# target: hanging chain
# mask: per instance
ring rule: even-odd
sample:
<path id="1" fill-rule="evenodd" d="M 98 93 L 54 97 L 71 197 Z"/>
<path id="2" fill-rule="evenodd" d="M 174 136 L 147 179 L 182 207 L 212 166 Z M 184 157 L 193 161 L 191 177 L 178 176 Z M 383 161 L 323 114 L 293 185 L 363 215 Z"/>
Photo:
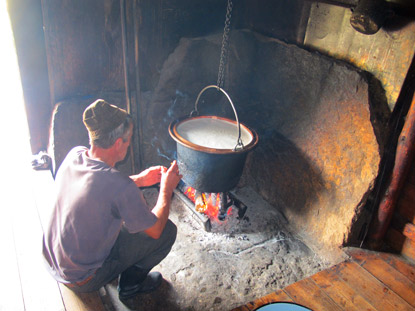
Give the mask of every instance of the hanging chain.
<path id="1" fill-rule="evenodd" d="M 228 0 L 226 16 L 224 30 L 223 34 L 221 52 L 219 66 L 218 76 L 217 83 L 217 87 L 222 88 L 224 83 L 224 76 L 228 53 L 229 35 L 230 25 L 233 5 L 232 0 Z"/>

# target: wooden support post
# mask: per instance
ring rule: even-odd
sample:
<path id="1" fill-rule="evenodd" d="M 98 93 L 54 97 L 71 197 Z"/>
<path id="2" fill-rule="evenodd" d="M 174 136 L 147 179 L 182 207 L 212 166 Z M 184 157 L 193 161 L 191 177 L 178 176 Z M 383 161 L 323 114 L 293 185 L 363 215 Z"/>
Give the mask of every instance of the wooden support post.
<path id="1" fill-rule="evenodd" d="M 380 203 L 377 215 L 372 225 L 371 235 L 371 239 L 375 245 L 381 241 L 384 237 L 391 221 L 396 204 L 404 184 L 411 165 L 413 161 L 415 148 L 415 93 L 412 98 L 412 102 L 408 111 L 405 123 L 399 138 L 394 166 L 388 187 L 381 202 Z"/>

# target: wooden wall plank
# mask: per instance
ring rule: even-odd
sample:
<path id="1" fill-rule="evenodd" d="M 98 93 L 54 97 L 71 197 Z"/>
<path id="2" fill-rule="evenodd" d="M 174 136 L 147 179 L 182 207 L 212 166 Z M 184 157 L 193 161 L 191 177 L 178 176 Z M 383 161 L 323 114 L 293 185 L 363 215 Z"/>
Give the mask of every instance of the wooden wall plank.
<path id="1" fill-rule="evenodd" d="M 22 88 L 27 119 L 27 123 L 30 135 L 31 154 L 36 154 L 46 148 L 48 143 L 49 124 L 52 107 L 50 101 L 48 71 L 45 46 L 42 14 L 41 1 L 7 0 L 7 6 L 13 31 L 14 42 L 10 43 L 15 46 L 10 49 L 8 40 L 2 39 L 3 43 L 2 48 L 8 51 L 16 50 L 15 54 L 18 60 L 18 66 L 17 71 L 20 75 L 18 82 Z M 11 94 L 15 94 L 13 100 L 10 99 L 8 105 L 15 108 L 18 111 L 17 105 L 21 103 L 15 90 Z M 13 79 L 14 75 L 10 70 L 4 70 L 4 77 Z M 27 139 L 25 136 L 20 142 L 25 144 Z M 2 56 L 3 60 L 8 53 Z M 8 116 L 4 112 L 3 116 Z M 8 87 L 3 84 L 2 87 Z M 15 138 L 16 142 L 20 140 Z"/>
<path id="2" fill-rule="evenodd" d="M 283 290 L 293 299 L 294 302 L 312 309 L 313 310 L 323 311 L 328 310 L 326 311 L 344 310 L 339 306 L 324 293 L 312 280 L 308 279 L 304 279 L 289 286 Z"/>
<path id="3" fill-rule="evenodd" d="M 414 52 L 413 48 L 415 41 L 413 34 L 415 30 L 415 24 L 408 22 L 405 26 L 395 30 L 393 37 L 388 35 L 388 31 L 382 27 L 377 33 L 369 36 L 360 33 L 351 27 L 350 22 L 352 13 L 351 10 L 337 5 L 313 2 L 310 13 L 309 21 L 304 42 L 305 46 L 321 52 L 326 55 L 341 59 L 361 69 L 371 73 L 380 83 L 385 92 L 386 98 L 391 111 L 392 111 L 398 98 L 412 60 L 414 56 Z"/>
<path id="4" fill-rule="evenodd" d="M 86 95 L 97 94 L 101 91 L 119 90 L 124 88 L 120 17 L 119 10 L 111 8 L 111 1 L 79 1 L 65 0 L 57 2 L 52 0 L 43 0 L 42 7 L 45 40 L 51 95 L 51 100 L 53 105 L 65 98 L 70 98 L 76 95 Z"/>
<path id="5" fill-rule="evenodd" d="M 379 311 L 383 310 L 387 311 L 392 310 L 411 310 L 413 309 L 408 303 L 387 287 L 367 271 L 356 263 L 354 262 L 344 262 L 330 269 L 335 271 L 339 276 L 358 292 L 372 305 Z"/>
<path id="6" fill-rule="evenodd" d="M 357 292 L 345 282 L 335 273 L 332 271 L 326 270 L 312 276 L 311 279 L 334 301 L 345 310 L 356 311 L 364 310 L 369 311 L 376 311 L 376 309 L 368 302 Z"/>

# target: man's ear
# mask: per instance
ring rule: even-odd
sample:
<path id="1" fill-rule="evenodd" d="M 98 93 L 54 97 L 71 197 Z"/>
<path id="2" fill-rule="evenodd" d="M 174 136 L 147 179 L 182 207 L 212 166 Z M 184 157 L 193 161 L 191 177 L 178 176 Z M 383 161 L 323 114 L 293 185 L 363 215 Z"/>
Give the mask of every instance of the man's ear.
<path id="1" fill-rule="evenodd" d="M 114 144 L 117 150 L 119 150 L 123 143 L 123 141 L 122 137 L 120 137 L 117 139 L 116 140 Z"/>

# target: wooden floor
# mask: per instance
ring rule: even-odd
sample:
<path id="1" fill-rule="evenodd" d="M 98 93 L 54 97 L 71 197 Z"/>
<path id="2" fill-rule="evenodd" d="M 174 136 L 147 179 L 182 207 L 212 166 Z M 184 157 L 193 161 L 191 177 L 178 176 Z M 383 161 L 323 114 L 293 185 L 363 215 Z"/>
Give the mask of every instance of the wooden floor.
<path id="1" fill-rule="evenodd" d="M 48 216 L 43 209 L 49 202 L 52 181 L 47 171 L 22 174 L 3 187 L 2 200 L 2 208 L 3 214 L 0 218 L 0 241 L 2 248 L 0 271 L 3 279 L 0 283 L 0 292 L 2 296 L 0 303 L 0 310 L 15 311 L 27 310 L 58 311 L 115 310 L 113 306 L 106 305 L 101 293 L 83 294 L 77 295 L 55 281 L 50 277 L 43 266 L 41 255 L 41 239 L 44 225 Z M 415 310 L 415 266 L 406 261 L 401 257 L 391 254 L 370 252 L 358 249 L 348 249 L 352 259 L 256 300 L 233 310 L 253 310 L 267 303 L 278 301 L 289 301 L 303 305 L 315 311 L 334 310 Z"/>
<path id="2" fill-rule="evenodd" d="M 284 288 L 259 299 L 237 308 L 233 311 L 241 311 L 254 310 L 259 307 L 274 302 L 293 302 L 315 311 L 354 310 L 383 310 L 387 311 L 408 310 L 415 310 L 415 265 L 410 263 L 401 257 L 393 254 L 372 252 L 359 249 L 349 249 L 345 251 L 351 256 L 351 260 L 344 262 Z"/>
<path id="3" fill-rule="evenodd" d="M 47 222 L 48 217 L 46 207 L 50 202 L 53 179 L 48 171 L 21 170 L 17 174 L 14 169 L 15 174 L 4 179 L 8 183 L 3 183 L 1 199 L 2 217 L 0 217 L 0 241 L 2 248 L 0 259 L 0 274 L 2 278 L 0 285 L 0 311 L 11 311 L 37 310 L 46 311 L 87 311 L 102 311 L 107 310 L 98 292 L 90 294 L 75 294 L 64 286 L 57 283 L 48 273 L 43 264 L 41 250 L 43 227 Z"/>

